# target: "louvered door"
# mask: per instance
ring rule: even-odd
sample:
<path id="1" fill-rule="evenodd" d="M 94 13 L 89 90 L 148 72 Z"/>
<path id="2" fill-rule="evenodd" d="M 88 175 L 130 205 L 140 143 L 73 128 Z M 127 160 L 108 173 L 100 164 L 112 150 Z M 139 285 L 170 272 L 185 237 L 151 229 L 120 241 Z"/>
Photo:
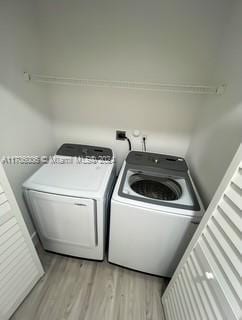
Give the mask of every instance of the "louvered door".
<path id="1" fill-rule="evenodd" d="M 0 163 L 0 319 L 2 320 L 9 319 L 12 314 L 37 282 L 44 272 L 26 227 L 23 219 L 8 181 L 3 168 Z"/>
<path id="2" fill-rule="evenodd" d="M 206 212 L 204 217 L 198 228 L 162 298 L 162 302 L 165 310 L 167 320 L 235 320 L 242 319 L 241 308 L 241 298 L 242 294 L 241 285 L 241 226 L 242 204 L 242 147 L 240 146 L 228 170 Z"/>

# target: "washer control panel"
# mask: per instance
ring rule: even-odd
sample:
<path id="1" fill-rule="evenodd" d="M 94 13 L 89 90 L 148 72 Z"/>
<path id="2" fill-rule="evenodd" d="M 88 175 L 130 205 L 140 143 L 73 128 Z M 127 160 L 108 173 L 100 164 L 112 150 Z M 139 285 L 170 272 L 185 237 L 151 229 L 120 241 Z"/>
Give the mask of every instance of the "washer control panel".
<path id="1" fill-rule="evenodd" d="M 131 151 L 128 155 L 126 161 L 128 164 L 144 166 L 174 170 L 181 171 L 188 171 L 188 168 L 186 162 L 184 158 L 168 155 L 154 153 L 135 151 Z"/>

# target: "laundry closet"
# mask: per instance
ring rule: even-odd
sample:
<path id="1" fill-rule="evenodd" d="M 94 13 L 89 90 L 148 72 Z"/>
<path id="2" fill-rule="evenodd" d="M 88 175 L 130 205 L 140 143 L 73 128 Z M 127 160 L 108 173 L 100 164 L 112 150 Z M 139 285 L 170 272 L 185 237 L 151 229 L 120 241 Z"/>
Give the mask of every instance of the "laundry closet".
<path id="1" fill-rule="evenodd" d="M 240 256 L 242 193 L 241 177 L 242 109 L 242 4 L 240 0 L 159 0 L 143 1 L 21 0 L 9 0 L 0 3 L 0 219 L 0 320 L 65 319 L 113 319 L 190 320 L 241 319 Z"/>

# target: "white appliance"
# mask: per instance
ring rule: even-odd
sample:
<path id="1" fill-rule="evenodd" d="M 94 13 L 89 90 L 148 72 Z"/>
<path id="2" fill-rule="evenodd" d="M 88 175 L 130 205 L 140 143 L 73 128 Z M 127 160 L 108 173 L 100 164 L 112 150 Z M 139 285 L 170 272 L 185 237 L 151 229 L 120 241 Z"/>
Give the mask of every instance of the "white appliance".
<path id="1" fill-rule="evenodd" d="M 109 262 L 147 273 L 167 277 L 171 277 L 175 269 L 200 221 L 204 211 L 201 201 L 189 174 L 185 159 L 172 156 L 150 153 L 133 151 L 129 153 L 127 158 L 123 165 L 111 199 L 109 250 L 108 258 Z"/>
<path id="2" fill-rule="evenodd" d="M 25 197 L 30 210 L 41 241 L 45 249 L 59 253 L 97 260 L 103 260 L 106 236 L 108 207 L 115 176 L 115 169 L 112 151 L 108 148 L 71 144 L 63 144 L 53 158 L 30 177 L 23 185 Z"/>

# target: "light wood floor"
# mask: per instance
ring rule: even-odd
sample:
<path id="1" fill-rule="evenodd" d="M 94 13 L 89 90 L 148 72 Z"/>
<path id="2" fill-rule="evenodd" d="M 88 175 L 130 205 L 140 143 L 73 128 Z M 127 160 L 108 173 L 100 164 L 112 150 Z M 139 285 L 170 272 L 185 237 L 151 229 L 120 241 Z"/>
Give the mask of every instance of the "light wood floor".
<path id="1" fill-rule="evenodd" d="M 107 262 L 95 262 L 77 259 L 45 252 L 42 250 L 40 254 L 46 273 L 40 281 L 18 309 L 10 320 L 109 320 L 163 320 L 164 318 L 161 302 L 161 294 L 164 290 L 167 284 L 167 280 L 161 278 L 150 276 L 108 264 Z"/>

